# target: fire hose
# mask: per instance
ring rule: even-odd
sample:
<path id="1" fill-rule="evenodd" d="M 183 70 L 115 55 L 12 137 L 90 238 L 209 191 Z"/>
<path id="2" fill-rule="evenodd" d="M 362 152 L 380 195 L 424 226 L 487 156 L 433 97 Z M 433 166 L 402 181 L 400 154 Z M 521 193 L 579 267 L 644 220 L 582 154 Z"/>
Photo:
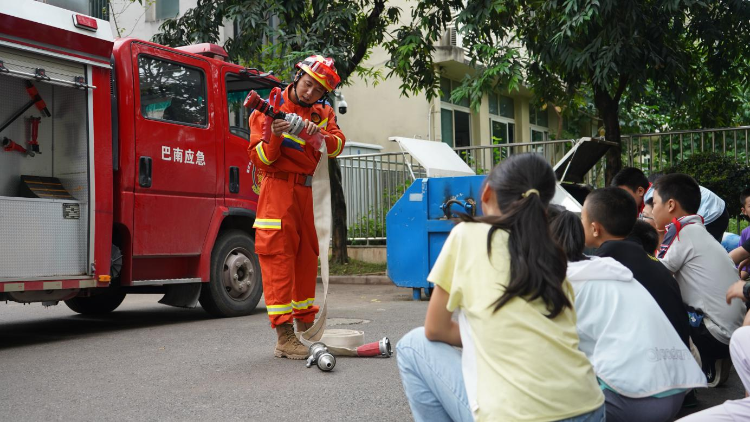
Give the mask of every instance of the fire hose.
<path id="1" fill-rule="evenodd" d="M 317 342 L 325 343 L 329 352 L 336 356 L 354 356 L 363 357 L 376 356 L 391 357 L 391 344 L 386 336 L 380 341 L 364 344 L 364 332 L 355 330 L 335 329 L 326 329 L 327 309 L 327 299 L 329 283 L 329 264 L 327 259 L 321 259 L 321 276 L 323 283 L 323 300 L 318 318 L 312 326 L 306 331 L 298 334 L 299 339 L 305 346 L 310 347 Z M 314 218 L 320 251 L 327 250 L 330 242 L 331 228 L 331 210 L 330 185 L 327 159 L 321 159 L 318 164 L 312 180 Z M 327 157 L 326 144 L 322 142 L 321 149 L 321 157 Z"/>
<path id="2" fill-rule="evenodd" d="M 318 318 L 308 330 L 302 333 L 297 333 L 300 341 L 309 348 L 308 368 L 315 362 L 322 371 L 331 371 L 335 365 L 335 356 L 349 356 L 368 357 L 377 356 L 390 357 L 392 353 L 390 341 L 387 337 L 375 342 L 365 344 L 363 331 L 336 329 L 326 330 L 328 288 L 329 284 L 329 264 L 327 259 L 321 259 L 321 276 L 323 283 L 323 300 Z M 312 183 L 314 220 L 320 251 L 326 251 L 330 243 L 331 227 L 331 211 L 330 184 L 327 159 L 320 159 L 314 173 Z M 269 97 L 269 101 L 263 100 L 255 91 L 251 91 L 246 98 L 243 105 L 267 116 L 262 139 L 266 140 L 270 139 L 270 127 L 273 119 L 285 119 L 291 126 L 287 133 L 299 135 L 305 127 L 304 121 L 298 114 L 276 111 L 280 103 L 281 92 L 279 88 L 274 88 Z M 322 157 L 327 157 L 326 144 L 322 141 L 319 149 Z M 327 357 L 321 360 L 327 353 L 333 360 Z"/>
<path id="3" fill-rule="evenodd" d="M 294 113 L 287 113 L 280 111 L 276 111 L 273 105 L 262 99 L 254 90 L 249 93 L 242 105 L 247 108 L 256 110 L 272 119 L 279 119 L 284 120 L 290 123 L 290 128 L 287 132 L 293 135 L 299 135 L 305 127 L 304 120 L 298 115 Z M 272 96 L 274 97 L 275 107 L 279 106 L 281 91 L 277 88 L 272 89 Z M 270 133 L 266 133 L 263 139 L 267 140 L 270 139 Z M 266 129 L 270 131 L 270 124 L 268 124 Z"/>

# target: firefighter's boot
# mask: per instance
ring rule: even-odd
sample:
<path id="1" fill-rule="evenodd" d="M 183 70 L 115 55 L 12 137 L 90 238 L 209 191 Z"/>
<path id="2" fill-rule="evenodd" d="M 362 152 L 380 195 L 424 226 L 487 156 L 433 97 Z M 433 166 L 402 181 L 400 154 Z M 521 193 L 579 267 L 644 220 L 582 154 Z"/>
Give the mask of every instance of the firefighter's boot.
<path id="1" fill-rule="evenodd" d="M 303 322 L 297 319 L 298 320 L 295 320 L 296 329 L 298 333 L 302 333 L 306 331 L 313 326 L 313 322 Z"/>
<path id="2" fill-rule="evenodd" d="M 301 360 L 307 358 L 308 350 L 299 340 L 295 334 L 293 325 L 289 323 L 277 325 L 276 330 L 278 338 L 274 354 L 275 357 L 285 358 L 297 360 Z"/>

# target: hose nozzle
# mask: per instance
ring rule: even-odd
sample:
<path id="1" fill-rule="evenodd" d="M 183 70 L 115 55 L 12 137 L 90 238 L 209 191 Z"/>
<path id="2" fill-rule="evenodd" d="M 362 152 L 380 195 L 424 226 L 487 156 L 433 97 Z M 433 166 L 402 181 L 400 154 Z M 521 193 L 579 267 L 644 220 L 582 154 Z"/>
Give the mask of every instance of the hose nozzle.
<path id="1" fill-rule="evenodd" d="M 244 107 L 256 110 L 263 114 L 272 118 L 273 119 L 281 119 L 290 123 L 290 128 L 287 132 L 292 135 L 299 135 L 305 127 L 304 120 L 298 115 L 294 113 L 287 113 L 280 111 L 276 111 L 272 105 L 268 101 L 264 100 L 258 95 L 256 91 L 252 90 L 246 98 L 243 104 Z"/>
<path id="2" fill-rule="evenodd" d="M 306 363 L 306 367 L 310 368 L 315 363 L 321 371 L 327 372 L 333 370 L 336 364 L 336 360 L 334 356 L 330 354 L 325 344 L 321 342 L 316 342 L 311 345 L 309 349 L 309 354 Z"/>

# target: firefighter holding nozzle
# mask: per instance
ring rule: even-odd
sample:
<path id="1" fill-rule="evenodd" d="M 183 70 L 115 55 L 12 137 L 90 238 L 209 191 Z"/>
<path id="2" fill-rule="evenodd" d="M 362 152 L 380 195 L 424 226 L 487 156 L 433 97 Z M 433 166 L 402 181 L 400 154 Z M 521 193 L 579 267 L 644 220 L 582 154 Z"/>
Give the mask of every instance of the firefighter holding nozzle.
<path id="1" fill-rule="evenodd" d="M 337 125 L 334 109 L 322 100 L 326 93 L 333 91 L 341 82 L 332 59 L 314 54 L 296 65 L 297 71 L 294 81 L 281 94 L 279 111 L 296 114 L 304 120 L 304 127 L 298 135 L 290 134 L 290 124 L 287 120 L 269 118 L 256 110 L 250 116 L 251 137 L 248 152 L 251 160 L 262 174 L 257 215 L 254 225 L 256 249 L 260 262 L 265 300 L 271 325 L 276 331 L 278 338 L 274 353 L 277 358 L 305 359 L 309 350 L 294 335 L 293 319 L 299 332 L 304 332 L 312 325 L 319 308 L 314 304 L 319 250 L 313 212 L 312 175 L 321 157 L 320 146 L 325 141 L 328 158 L 335 158 L 341 153 L 346 139 Z"/>

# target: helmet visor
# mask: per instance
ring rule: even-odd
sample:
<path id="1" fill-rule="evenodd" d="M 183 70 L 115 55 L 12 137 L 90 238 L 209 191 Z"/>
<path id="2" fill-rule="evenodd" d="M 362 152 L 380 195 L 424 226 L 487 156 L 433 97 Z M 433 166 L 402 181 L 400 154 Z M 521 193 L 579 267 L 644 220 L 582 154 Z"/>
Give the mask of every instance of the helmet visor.
<path id="1" fill-rule="evenodd" d="M 304 63 L 301 67 L 312 77 L 317 81 L 329 92 L 334 90 L 340 82 L 340 77 L 328 66 L 321 62 L 315 62 L 311 64 Z"/>

